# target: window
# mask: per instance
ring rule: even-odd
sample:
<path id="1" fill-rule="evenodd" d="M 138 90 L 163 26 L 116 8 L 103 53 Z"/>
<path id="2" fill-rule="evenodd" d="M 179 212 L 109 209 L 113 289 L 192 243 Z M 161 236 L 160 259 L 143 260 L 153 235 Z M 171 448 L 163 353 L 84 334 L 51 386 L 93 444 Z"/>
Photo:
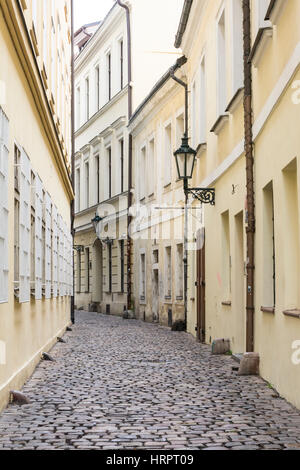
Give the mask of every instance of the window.
<path id="1" fill-rule="evenodd" d="M 218 86 L 217 95 L 217 110 L 218 116 L 223 115 L 227 105 L 226 101 L 227 99 L 227 81 L 226 77 L 227 73 L 226 45 L 225 15 L 225 10 L 223 10 L 217 26 L 217 43 L 218 47 L 217 56 L 217 69 L 218 73 L 217 78 L 217 88 Z"/>
<path id="2" fill-rule="evenodd" d="M 146 194 L 146 180 L 147 182 L 146 175 L 146 147 L 144 147 L 141 149 L 140 160 L 140 176 L 139 180 L 140 186 L 140 200 L 142 200 L 145 198 Z"/>
<path id="3" fill-rule="evenodd" d="M 165 127 L 164 138 L 165 144 L 164 173 L 164 184 L 165 186 L 171 183 L 172 167 L 172 141 L 171 124 L 169 124 L 169 125 Z"/>
<path id="4" fill-rule="evenodd" d="M 231 292 L 231 268 L 230 245 L 230 240 L 229 217 L 229 211 L 227 211 L 221 215 L 222 223 L 222 279 L 223 293 L 224 301 L 229 301 Z"/>
<path id="5" fill-rule="evenodd" d="M 80 126 L 80 119 L 81 121 L 80 112 L 81 101 L 80 98 L 80 87 L 77 87 L 76 92 L 76 114 L 77 128 L 81 127 Z"/>
<path id="6" fill-rule="evenodd" d="M 31 215 L 31 168 L 30 161 L 23 148 L 20 157 L 21 164 L 20 167 L 20 179 L 19 210 L 19 214 L 15 213 L 15 224 L 19 222 L 17 226 L 19 229 L 19 233 L 17 242 L 15 246 L 19 252 L 19 279 L 14 279 L 19 282 L 19 302 L 30 302 L 30 255 L 31 241 L 30 237 Z"/>
<path id="7" fill-rule="evenodd" d="M 89 78 L 86 78 L 85 83 L 85 92 L 86 116 L 86 121 L 90 120 L 89 119 L 90 112 L 89 109 L 89 99 L 90 101 L 89 92 Z"/>
<path id="8" fill-rule="evenodd" d="M 89 185 L 89 162 L 86 162 L 85 165 L 85 198 L 86 208 L 90 207 L 89 206 Z"/>
<path id="9" fill-rule="evenodd" d="M 89 248 L 85 248 L 85 292 L 88 293 L 90 292 L 90 252 Z"/>
<path id="10" fill-rule="evenodd" d="M 119 242 L 120 258 L 120 292 L 123 293 L 124 293 L 125 278 L 125 255 L 124 244 L 124 240 L 120 240 Z"/>
<path id="11" fill-rule="evenodd" d="M 51 284 L 52 256 L 51 227 L 52 204 L 50 195 L 46 192 L 44 201 L 45 209 L 45 284 L 44 288 L 45 292 L 45 298 L 47 299 L 51 298 Z"/>
<path id="12" fill-rule="evenodd" d="M 56 84 L 56 80 L 55 65 L 56 65 L 55 60 L 56 55 L 55 46 L 55 30 L 53 21 L 52 20 L 51 37 L 51 89 L 53 100 L 55 97 Z"/>
<path id="13" fill-rule="evenodd" d="M 284 227 L 286 228 L 284 234 L 284 251 L 283 255 L 284 263 L 284 272 L 285 286 L 284 290 L 285 298 L 285 305 L 287 309 L 292 309 L 299 308 L 300 297 L 299 292 L 299 225 L 298 180 L 297 160 L 295 159 L 283 170 L 284 196 L 283 202 L 284 204 Z"/>
<path id="14" fill-rule="evenodd" d="M 20 247 L 19 241 L 20 235 L 20 177 L 21 153 L 18 147 L 15 144 L 14 151 L 14 275 L 15 293 L 19 293 L 19 269 Z"/>
<path id="15" fill-rule="evenodd" d="M 143 254 L 140 254 L 140 301 L 144 302 L 146 297 L 146 264 L 145 253 L 141 253 Z"/>
<path id="16" fill-rule="evenodd" d="M 76 262 L 77 268 L 76 272 L 77 276 L 77 293 L 81 293 L 81 252 L 78 248 L 77 253 L 77 264 Z"/>
<path id="17" fill-rule="evenodd" d="M 43 61 L 45 65 L 46 69 L 48 65 L 48 47 L 47 49 L 48 43 L 48 0 L 44 0 L 43 3 Z"/>
<path id="18" fill-rule="evenodd" d="M 35 35 L 37 32 L 37 0 L 32 0 L 32 21 L 35 32 Z"/>
<path id="19" fill-rule="evenodd" d="M 107 150 L 108 170 L 108 198 L 110 199 L 112 195 L 112 157 L 111 148 L 110 146 Z"/>
<path id="20" fill-rule="evenodd" d="M 42 209 L 42 218 L 41 231 L 42 237 L 41 235 L 42 243 L 41 257 L 42 269 L 42 294 L 45 295 L 46 274 L 46 239 L 45 218 L 45 202 L 44 204 L 45 198 L 45 193 L 46 192 L 42 191 L 42 198 L 43 202 Z"/>
<path id="21" fill-rule="evenodd" d="M 96 91 L 95 89 L 96 105 L 96 110 L 97 112 L 100 108 L 100 73 L 99 64 L 95 69 L 95 85 Z"/>
<path id="22" fill-rule="evenodd" d="M 192 124 L 192 144 L 194 148 L 197 146 L 198 140 L 196 123 L 197 109 L 197 101 L 198 103 L 197 94 L 197 85 L 195 80 L 192 85 L 192 91 L 191 95 L 192 99 L 191 107 L 192 121 L 191 126 Z"/>
<path id="23" fill-rule="evenodd" d="M 108 278 L 109 284 L 108 286 L 110 294 L 112 291 L 112 243 L 109 243 L 108 246 Z"/>
<path id="24" fill-rule="evenodd" d="M 52 235 L 53 239 L 52 260 L 52 294 L 56 299 L 58 292 L 58 223 L 57 216 L 58 218 L 57 209 L 54 205 L 53 207 L 52 214 L 52 230 L 53 234 Z"/>
<path id="25" fill-rule="evenodd" d="M 76 170 L 75 184 L 76 182 L 76 212 L 79 212 L 80 210 L 80 175 L 80 170 L 78 167 Z"/>
<path id="26" fill-rule="evenodd" d="M 165 248 L 165 299 L 167 300 L 171 300 L 172 296 L 172 271 L 171 252 L 171 248 L 170 246 Z"/>
<path id="27" fill-rule="evenodd" d="M 36 300 L 40 300 L 42 297 L 42 252 L 43 248 L 42 231 L 43 207 L 43 194 L 42 183 L 37 174 L 32 181 L 33 185 L 32 188 L 34 193 L 34 213 L 32 209 L 32 224 L 34 225 L 34 229 L 32 235 L 35 240 L 33 246 L 34 255 L 33 259 L 33 263 L 35 274 L 33 279 L 35 284 L 33 286 Z"/>
<path id="28" fill-rule="evenodd" d="M 120 158 L 120 193 L 123 193 L 124 191 L 124 142 L 122 138 L 119 142 Z"/>
<path id="29" fill-rule="evenodd" d="M 184 116 L 185 115 L 181 114 L 176 118 L 176 148 L 179 148 L 181 144 L 182 140 L 183 135 L 184 137 Z"/>
<path id="30" fill-rule="evenodd" d="M 266 21 L 265 19 L 269 5 L 270 5 L 270 0 L 255 0 L 256 21 L 256 32 L 261 28 L 271 26 L 271 22 L 270 21 Z"/>
<path id="31" fill-rule="evenodd" d="M 276 302 L 275 299 L 275 255 L 274 220 L 274 212 L 273 189 L 273 183 L 271 182 L 263 189 L 263 306 L 273 308 Z"/>
<path id="32" fill-rule="evenodd" d="M 205 57 L 203 57 L 201 62 L 200 65 L 200 71 L 199 94 L 199 98 L 200 112 L 199 110 L 200 126 L 199 143 L 201 144 L 206 142 L 206 72 Z"/>
<path id="33" fill-rule="evenodd" d="M 110 101 L 112 96 L 112 92 L 111 73 L 111 53 L 108 53 L 107 56 L 107 85 L 108 97 L 108 101 Z"/>
<path id="34" fill-rule="evenodd" d="M 8 130 L 9 124 L 7 118 L 0 107 L 0 303 L 8 301 L 8 162 L 9 157 L 8 146 Z"/>
<path id="35" fill-rule="evenodd" d="M 178 300 L 182 300 L 183 298 L 183 244 L 178 244 L 176 247 L 176 299 Z"/>
<path id="36" fill-rule="evenodd" d="M 119 42 L 119 46 L 120 62 L 120 88 L 122 91 L 124 84 L 124 47 L 123 40 L 122 38 Z"/>
<path id="37" fill-rule="evenodd" d="M 96 155 L 95 158 L 95 167 L 96 171 L 95 173 L 96 183 L 95 188 L 96 186 L 96 203 L 99 203 L 100 201 L 100 160 L 99 155 Z"/>
<path id="38" fill-rule="evenodd" d="M 243 85 L 243 15 L 242 0 L 233 0 L 233 46 L 232 50 L 233 56 L 232 64 L 233 78 L 233 82 L 232 86 L 233 90 L 233 96 Z"/>
<path id="39" fill-rule="evenodd" d="M 155 143 L 154 139 L 151 139 L 149 143 L 148 162 L 147 172 L 148 184 L 148 196 L 152 196 L 154 193 L 155 170 Z"/>

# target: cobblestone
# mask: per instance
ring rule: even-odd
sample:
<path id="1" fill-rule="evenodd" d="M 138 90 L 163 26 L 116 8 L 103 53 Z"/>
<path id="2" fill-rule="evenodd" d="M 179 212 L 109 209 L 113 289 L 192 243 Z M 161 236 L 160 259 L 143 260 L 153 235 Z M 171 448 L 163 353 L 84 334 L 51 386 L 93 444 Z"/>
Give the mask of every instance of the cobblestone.
<path id="1" fill-rule="evenodd" d="M 238 376 L 232 369 L 233 362 L 229 356 L 212 356 L 208 346 L 200 345 L 186 333 L 171 331 L 167 328 L 134 320 L 124 320 L 118 317 L 78 312 L 73 330 L 65 334 L 66 343 L 59 343 L 50 351 L 56 362 L 42 361 L 22 390 L 32 403 L 21 407 L 11 404 L 0 416 L 0 449 L 169 449 L 238 450 L 279 449 L 300 449 L 300 412 L 281 398 L 276 396 L 259 377 Z"/>

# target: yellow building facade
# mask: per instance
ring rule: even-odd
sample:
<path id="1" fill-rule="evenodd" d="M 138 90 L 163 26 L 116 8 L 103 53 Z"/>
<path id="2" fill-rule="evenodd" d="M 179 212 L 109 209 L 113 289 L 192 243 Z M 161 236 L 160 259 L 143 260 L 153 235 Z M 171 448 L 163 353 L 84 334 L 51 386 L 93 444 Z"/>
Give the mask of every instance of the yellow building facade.
<path id="1" fill-rule="evenodd" d="M 134 194 L 130 235 L 133 241 L 134 291 L 134 309 L 137 317 L 148 322 L 158 322 L 163 325 L 170 326 L 179 321 L 185 322 L 184 301 L 183 229 L 184 219 L 184 195 L 182 182 L 178 180 L 176 167 L 173 153 L 180 144 L 184 129 L 184 92 L 171 77 L 171 67 L 158 82 L 132 116 L 129 126 L 133 144 L 133 174 Z M 175 68 L 181 77 L 185 71 L 179 67 L 176 61 Z"/>
<path id="2" fill-rule="evenodd" d="M 70 3 L 59 0 L 47 1 L 31 0 L 0 0 L 0 141 L 1 181 L 0 292 L 0 409 L 8 402 L 10 389 L 19 389 L 30 375 L 41 358 L 41 353 L 50 349 L 70 322 L 70 297 L 72 293 L 72 240 L 70 230 L 70 204 L 73 198 L 71 179 L 71 20 Z"/>
<path id="3" fill-rule="evenodd" d="M 232 353 L 242 354 L 247 351 L 246 340 L 249 330 L 246 313 L 246 297 L 250 295 L 254 297 L 253 328 L 254 351 L 260 356 L 260 375 L 277 389 L 279 393 L 300 408 L 299 393 L 300 380 L 299 349 L 300 342 L 299 269 L 299 133 L 298 128 L 299 112 L 300 42 L 299 13 L 300 3 L 296 0 L 250 1 L 251 48 L 247 63 L 251 63 L 252 83 L 252 117 L 255 219 L 254 256 L 254 288 L 247 283 L 247 269 L 249 265 L 247 240 L 248 220 L 247 192 L 244 121 L 243 20 L 243 1 L 237 0 L 206 2 L 198 0 L 185 2 L 176 42 L 188 59 L 187 66 L 188 83 L 191 94 L 190 117 L 190 133 L 192 146 L 197 149 L 197 164 L 191 186 L 215 188 L 216 205 L 204 207 L 205 246 L 201 245 L 205 263 L 201 263 L 201 251 L 189 254 L 188 321 L 188 331 L 209 344 L 217 338 L 229 338 Z M 196 233 L 189 233 L 190 238 L 197 237 Z M 201 291 L 201 281 L 206 281 Z"/>

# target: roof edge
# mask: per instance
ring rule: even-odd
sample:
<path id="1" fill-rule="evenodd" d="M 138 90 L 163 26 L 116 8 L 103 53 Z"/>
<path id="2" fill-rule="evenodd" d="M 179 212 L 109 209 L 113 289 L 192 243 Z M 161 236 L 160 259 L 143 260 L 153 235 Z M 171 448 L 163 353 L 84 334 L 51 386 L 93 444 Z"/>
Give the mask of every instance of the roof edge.
<path id="1" fill-rule="evenodd" d="M 175 39 L 175 43 L 174 44 L 175 48 L 179 48 L 181 45 L 183 36 L 185 32 L 187 25 L 192 5 L 193 1 L 194 0 L 185 0 L 181 16 L 179 25 Z"/>
<path id="2" fill-rule="evenodd" d="M 176 63 L 167 70 L 167 71 L 159 80 L 154 86 L 150 92 L 138 107 L 133 114 L 129 122 L 129 126 L 132 123 L 141 112 L 146 105 L 151 99 L 162 87 L 168 80 L 171 76 L 174 73 L 180 68 L 187 62 L 187 58 L 185 56 L 181 56 L 181 57 L 177 59 Z"/>

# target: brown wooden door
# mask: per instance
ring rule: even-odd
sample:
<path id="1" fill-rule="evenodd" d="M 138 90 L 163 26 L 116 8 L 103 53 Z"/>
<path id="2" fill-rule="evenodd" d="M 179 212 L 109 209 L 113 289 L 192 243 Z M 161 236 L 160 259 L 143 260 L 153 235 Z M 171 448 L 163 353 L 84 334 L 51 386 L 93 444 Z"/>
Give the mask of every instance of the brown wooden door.
<path id="1" fill-rule="evenodd" d="M 197 240 L 197 302 L 197 337 L 200 342 L 205 342 L 205 229 L 199 230 Z"/>

